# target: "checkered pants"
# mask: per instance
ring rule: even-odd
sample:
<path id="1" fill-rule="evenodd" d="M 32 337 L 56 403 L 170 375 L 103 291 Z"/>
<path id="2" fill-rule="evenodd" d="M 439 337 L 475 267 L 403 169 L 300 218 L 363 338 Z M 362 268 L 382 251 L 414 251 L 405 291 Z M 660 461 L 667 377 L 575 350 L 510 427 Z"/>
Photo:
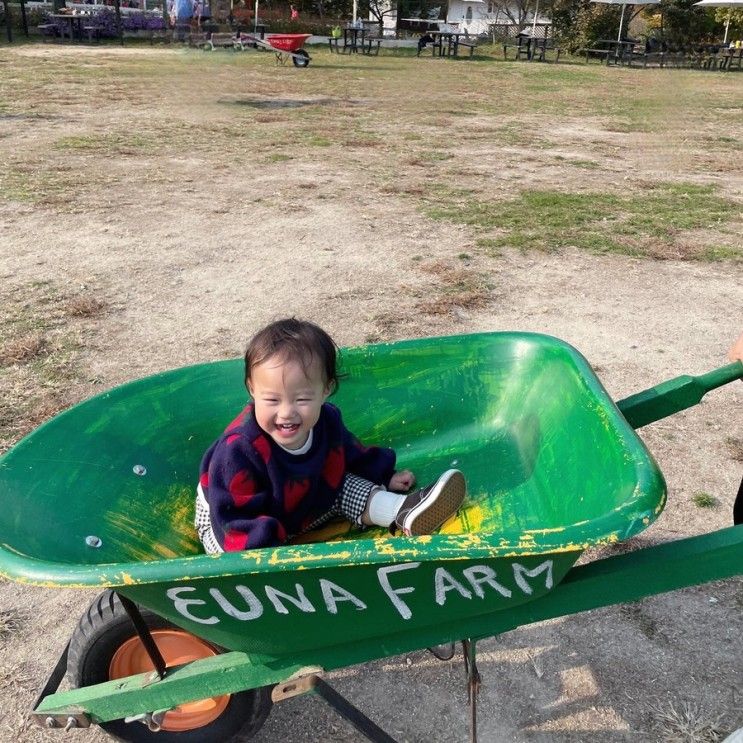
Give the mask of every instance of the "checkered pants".
<path id="1" fill-rule="evenodd" d="M 353 524 L 361 525 L 361 518 L 370 496 L 381 487 L 354 474 L 346 474 L 343 481 L 338 497 L 330 510 L 320 516 L 307 527 L 297 534 L 288 535 L 291 538 L 315 529 L 335 518 L 341 517 Z M 201 542 L 207 554 L 218 554 L 224 552 L 213 533 L 210 517 L 209 507 L 200 484 L 197 490 L 194 524 Z"/>

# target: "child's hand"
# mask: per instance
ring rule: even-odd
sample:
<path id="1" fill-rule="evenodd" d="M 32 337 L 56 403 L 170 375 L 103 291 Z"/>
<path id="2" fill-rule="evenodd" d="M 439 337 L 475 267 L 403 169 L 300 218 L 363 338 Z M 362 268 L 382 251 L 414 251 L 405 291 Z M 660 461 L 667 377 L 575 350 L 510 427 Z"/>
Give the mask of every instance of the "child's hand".
<path id="1" fill-rule="evenodd" d="M 395 492 L 406 492 L 414 486 L 416 480 L 414 474 L 408 470 L 402 470 L 404 471 L 395 472 L 390 480 L 388 487 L 389 490 Z"/>

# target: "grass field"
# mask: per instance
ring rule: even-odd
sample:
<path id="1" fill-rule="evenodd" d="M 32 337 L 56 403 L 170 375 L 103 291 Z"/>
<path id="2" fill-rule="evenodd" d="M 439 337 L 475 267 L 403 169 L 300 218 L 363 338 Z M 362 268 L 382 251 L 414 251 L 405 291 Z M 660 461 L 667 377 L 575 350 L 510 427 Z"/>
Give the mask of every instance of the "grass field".
<path id="1" fill-rule="evenodd" d="M 0 200 L 58 214 L 62 224 L 80 224 L 85 216 L 113 210 L 120 214 L 159 207 L 165 220 L 180 189 L 209 206 L 218 225 L 230 220 L 245 198 L 271 212 L 288 200 L 333 203 L 332 182 L 323 172 L 352 177 L 348 187 L 375 198 L 378 219 L 393 200 L 429 219 L 434 232 L 440 223 L 468 228 L 473 245 L 459 255 L 496 260 L 504 249 L 551 251 L 569 248 L 642 257 L 725 262 L 737 267 L 743 255 L 740 183 L 735 174 L 741 148 L 743 76 L 696 71 L 620 69 L 579 62 L 558 65 L 503 62 L 489 46 L 476 61 L 416 58 L 408 52 L 374 57 L 330 55 L 324 48 L 313 49 L 313 63 L 305 70 L 277 66 L 271 53 L 240 53 L 110 46 L 99 48 L 24 44 L 0 49 L 0 120 L 5 157 L 0 173 Z M 3 307 L 5 356 L 12 360 L 21 353 L 40 369 L 34 378 L 49 393 L 58 378 L 67 387 L 83 316 L 68 324 L 63 307 L 57 314 L 67 330 L 52 337 L 37 324 L 55 324 L 54 316 L 20 315 L 13 299 Z M 438 276 L 447 289 L 424 301 L 423 311 L 438 315 L 454 306 L 483 306 L 489 290 L 483 272 L 462 260 L 422 267 L 425 274 Z M 15 432 L 14 419 L 39 420 L 6 398 L 3 419 Z M 70 302 L 69 288 L 31 287 L 42 307 L 50 291 Z M 282 183 L 281 195 L 258 184 L 272 178 Z M 172 163 L 186 156 L 193 164 L 186 174 Z M 369 341 L 385 336 L 384 329 L 366 334 Z"/>
<path id="2" fill-rule="evenodd" d="M 559 65 L 504 61 L 486 46 L 474 60 L 419 59 L 409 53 L 373 57 L 333 55 L 319 47 L 308 69 L 277 66 L 271 53 L 204 52 L 170 47 L 24 43 L 0 48 L 0 453 L 56 412 L 91 394 L 155 371 L 241 354 L 248 336 L 265 322 L 291 313 L 318 321 L 343 345 L 442 334 L 514 329 L 549 333 L 568 340 L 586 355 L 615 400 L 680 373 L 701 373 L 724 363 L 726 350 L 743 324 L 743 75 L 701 71 L 615 68 L 569 60 Z M 483 647 L 482 740 L 563 742 L 716 741 L 741 724 L 740 644 L 743 585 L 736 579 L 508 633 Z M 727 526 L 741 464 L 740 385 L 729 385 L 693 411 L 641 431 L 668 480 L 670 499 L 662 519 L 629 546 L 639 547 Z M 25 726 L 25 713 L 91 596 L 0 583 L 0 740 L 51 741 L 57 736 Z M 421 654 L 344 671 L 337 682 L 401 741 L 440 741 L 444 722 L 465 740 L 466 714 L 461 669 L 437 665 Z M 353 732 L 304 699 L 279 704 L 257 741 L 357 741 Z M 415 710 L 424 702 L 433 714 L 390 715 L 391 698 Z"/>

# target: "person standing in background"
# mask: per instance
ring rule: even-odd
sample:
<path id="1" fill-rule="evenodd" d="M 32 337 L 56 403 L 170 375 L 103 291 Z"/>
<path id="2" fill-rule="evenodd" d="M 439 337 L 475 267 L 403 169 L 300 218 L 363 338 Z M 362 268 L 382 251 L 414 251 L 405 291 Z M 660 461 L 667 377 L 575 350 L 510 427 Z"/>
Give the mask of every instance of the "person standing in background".
<path id="1" fill-rule="evenodd" d="M 185 37 L 186 31 L 189 27 L 194 14 L 194 0 L 174 0 L 175 29 L 176 29 L 177 40 L 181 42 L 185 41 Z"/>
<path id="2" fill-rule="evenodd" d="M 295 21 L 293 20 L 298 20 L 299 16 L 299 13 L 296 7 L 292 4 L 291 6 L 290 4 L 290 20 Z"/>

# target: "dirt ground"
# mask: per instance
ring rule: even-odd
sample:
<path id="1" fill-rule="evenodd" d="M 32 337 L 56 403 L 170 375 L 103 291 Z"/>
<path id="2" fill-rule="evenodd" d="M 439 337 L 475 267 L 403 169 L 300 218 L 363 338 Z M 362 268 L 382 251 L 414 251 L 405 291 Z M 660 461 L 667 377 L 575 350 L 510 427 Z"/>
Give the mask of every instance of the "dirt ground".
<path id="1" fill-rule="evenodd" d="M 4 447 L 60 408 L 127 380 L 182 365 L 239 355 L 251 333 L 266 322 L 291 313 L 319 322 L 343 345 L 444 334 L 505 330 L 538 331 L 565 339 L 586 355 L 614 400 L 680 374 L 699 374 L 726 363 L 726 351 L 743 327 L 743 174 L 740 169 L 743 76 L 715 77 L 698 72 L 526 66 L 338 58 L 320 54 L 306 71 L 274 67 L 267 54 L 217 59 L 182 50 L 139 48 L 74 49 L 38 45 L 1 48 L 0 146 L 5 161 L 0 202 L 0 273 L 4 329 L 0 381 Z M 716 741 L 743 724 L 743 580 L 734 579 L 525 627 L 479 643 L 482 686 L 479 710 L 480 741 Z M 485 249 L 479 225 L 431 217 L 429 195 L 465 185 L 471 199 L 502 198 L 532 187 L 625 194 L 657 181 L 712 185 L 731 210 L 724 224 L 678 228 L 664 243 L 663 258 L 588 251 L 570 244 L 543 250 Z M 702 404 L 639 432 L 667 478 L 669 498 L 664 514 L 631 544 L 638 548 L 727 527 L 743 467 L 743 383 L 712 391 Z M 331 682 L 400 742 L 467 740 L 468 711 L 461 658 L 442 663 L 423 651 L 330 673 Z M 21 587 L 0 581 L 0 741 L 58 741 L 61 735 L 26 726 L 23 719 L 93 593 Z M 315 698 L 301 697 L 277 705 L 255 741 L 359 741 L 359 735 Z M 676 101 L 676 117 L 648 113 L 650 124 L 610 128 L 602 109 L 588 116 L 592 92 L 609 102 L 644 87 Z M 729 250 L 723 260 L 691 260 L 694 245 L 723 243 Z M 572 91 L 559 114 L 539 75 Z M 511 98 L 518 88 L 543 97 L 525 116 Z M 730 142 L 708 139 L 712 110 Z M 75 731 L 66 740 L 106 741 L 101 731 Z M 691 123 L 687 116 L 701 96 L 708 112 Z M 513 134 L 518 121 L 539 146 Z M 429 93 L 411 95 L 404 77 Z M 498 115 L 488 108 L 498 94 L 504 97 Z M 475 103 L 461 94 L 471 84 Z"/>

